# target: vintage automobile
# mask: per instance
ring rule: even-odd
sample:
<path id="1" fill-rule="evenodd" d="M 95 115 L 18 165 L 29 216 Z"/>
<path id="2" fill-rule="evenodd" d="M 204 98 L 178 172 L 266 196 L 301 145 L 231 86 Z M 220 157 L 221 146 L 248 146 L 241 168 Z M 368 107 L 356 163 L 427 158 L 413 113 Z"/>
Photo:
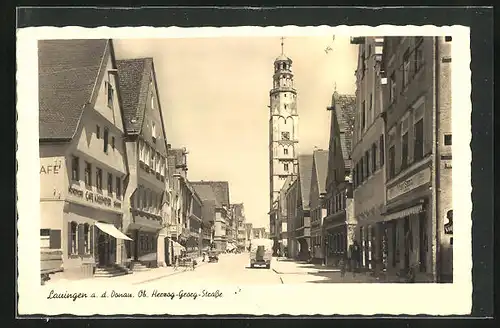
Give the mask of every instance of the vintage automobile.
<path id="1" fill-rule="evenodd" d="M 250 267 L 253 268 L 256 266 L 264 266 L 268 269 L 271 269 L 272 251 L 273 241 L 269 239 L 253 239 L 250 248 Z"/>
<path id="2" fill-rule="evenodd" d="M 208 261 L 209 263 L 218 262 L 219 259 L 218 254 L 216 251 L 210 251 L 208 254 Z"/>

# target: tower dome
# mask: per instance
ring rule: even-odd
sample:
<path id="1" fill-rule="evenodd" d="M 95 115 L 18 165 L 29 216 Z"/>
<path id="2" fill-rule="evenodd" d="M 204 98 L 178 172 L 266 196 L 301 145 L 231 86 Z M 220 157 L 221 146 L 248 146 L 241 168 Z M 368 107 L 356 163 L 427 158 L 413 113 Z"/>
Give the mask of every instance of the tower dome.
<path id="1" fill-rule="evenodd" d="M 283 53 L 280 56 L 275 59 L 275 63 L 280 62 L 287 62 L 291 64 L 292 62 L 292 60 Z"/>

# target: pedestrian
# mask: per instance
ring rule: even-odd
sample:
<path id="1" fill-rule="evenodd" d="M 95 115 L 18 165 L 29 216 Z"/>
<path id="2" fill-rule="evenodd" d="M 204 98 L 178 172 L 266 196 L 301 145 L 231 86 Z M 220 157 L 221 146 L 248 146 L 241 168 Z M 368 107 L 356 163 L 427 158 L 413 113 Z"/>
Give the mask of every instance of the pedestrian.
<path id="1" fill-rule="evenodd" d="M 346 269 L 346 256 L 345 251 L 339 261 L 341 275 L 342 279 L 345 275 Z"/>
<path id="2" fill-rule="evenodd" d="M 360 248 L 358 243 L 357 240 L 354 240 L 352 247 L 351 255 L 351 259 L 353 276 L 354 277 L 359 269 L 360 259 Z"/>

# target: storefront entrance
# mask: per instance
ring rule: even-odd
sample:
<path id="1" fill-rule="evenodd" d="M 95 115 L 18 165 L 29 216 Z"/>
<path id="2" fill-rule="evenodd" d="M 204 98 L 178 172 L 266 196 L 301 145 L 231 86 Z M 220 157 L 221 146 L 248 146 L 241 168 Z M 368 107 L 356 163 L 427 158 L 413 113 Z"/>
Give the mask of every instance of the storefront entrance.
<path id="1" fill-rule="evenodd" d="M 104 267 L 109 266 L 115 263 L 116 245 L 116 238 L 112 237 L 105 233 L 99 231 L 97 232 L 98 236 L 97 241 L 98 241 L 97 248 L 97 267 Z"/>

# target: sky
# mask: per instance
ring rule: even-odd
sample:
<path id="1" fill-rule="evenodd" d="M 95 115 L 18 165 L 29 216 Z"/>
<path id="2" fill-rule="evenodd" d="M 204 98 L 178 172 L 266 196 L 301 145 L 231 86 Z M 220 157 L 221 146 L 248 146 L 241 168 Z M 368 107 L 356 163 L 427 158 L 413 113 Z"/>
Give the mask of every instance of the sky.
<path id="1" fill-rule="evenodd" d="M 186 147 L 189 152 L 187 163 L 189 181 L 206 180 L 229 181 L 231 203 L 244 203 L 246 221 L 253 223 L 253 227 L 269 227 L 269 178 L 268 149 L 269 91 L 272 86 L 273 62 L 281 54 L 281 39 L 277 37 L 219 37 L 215 38 L 117 39 L 113 39 L 116 59 L 128 59 L 146 57 L 153 57 L 168 143 L 174 148 Z M 294 83 L 297 90 L 297 104 L 299 116 L 299 154 L 312 153 L 314 147 L 328 149 L 330 113 L 326 110 L 335 89 L 340 93 L 354 94 L 357 48 L 349 43 L 349 38 L 345 36 L 330 36 L 290 37 L 284 39 L 284 53 L 293 60 Z M 334 50 L 326 53 L 324 49 L 329 46 Z"/>

